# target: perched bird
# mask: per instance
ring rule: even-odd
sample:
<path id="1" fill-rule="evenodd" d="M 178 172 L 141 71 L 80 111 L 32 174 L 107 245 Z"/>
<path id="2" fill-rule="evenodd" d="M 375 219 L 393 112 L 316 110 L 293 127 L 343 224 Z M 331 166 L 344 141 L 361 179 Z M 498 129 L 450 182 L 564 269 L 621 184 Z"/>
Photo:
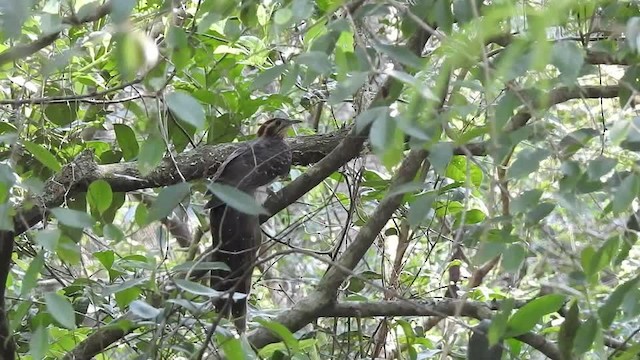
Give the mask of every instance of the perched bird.
<path id="1" fill-rule="evenodd" d="M 228 298 L 220 299 L 214 304 L 217 312 L 227 317 L 230 309 L 237 329 L 242 332 L 246 326 L 246 316 L 247 298 L 251 289 L 251 277 L 261 240 L 260 222 L 257 216 L 244 213 L 229 206 L 213 195 L 211 200 L 205 205 L 205 209 L 210 209 L 210 220 L 214 251 L 210 260 L 227 263 L 231 272 L 212 271 L 211 287 L 219 291 L 228 291 L 232 289 L 236 293 L 244 293 L 246 297 L 234 300 L 227 305 Z M 291 166 L 292 158 L 291 150 L 284 139 L 287 129 L 292 125 L 301 121 L 278 118 L 272 118 L 261 125 L 257 133 L 257 138 L 234 151 L 221 165 L 212 177 L 212 181 L 232 186 L 254 197 L 258 188 L 270 184 L 278 177 L 288 174 Z M 222 313 L 226 304 L 226 312 Z"/>

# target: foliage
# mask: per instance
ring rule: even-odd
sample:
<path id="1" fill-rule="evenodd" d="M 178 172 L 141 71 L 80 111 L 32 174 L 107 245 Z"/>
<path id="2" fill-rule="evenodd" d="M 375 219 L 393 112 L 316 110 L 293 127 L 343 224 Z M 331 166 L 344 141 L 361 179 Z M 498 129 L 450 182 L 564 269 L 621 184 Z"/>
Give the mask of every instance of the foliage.
<path id="1" fill-rule="evenodd" d="M 6 286 L 6 309 L 18 353 L 25 358 L 61 358 L 83 349 L 79 344 L 106 329 L 121 335 L 99 350 L 98 358 L 132 358 L 142 353 L 154 358 L 196 357 L 221 351 L 229 358 L 412 358 L 464 358 L 468 329 L 487 316 L 492 319 L 487 334 L 492 345 L 506 338 L 503 358 L 527 359 L 542 351 L 551 359 L 637 357 L 640 308 L 636 211 L 640 185 L 638 159 L 640 124 L 635 110 L 639 85 L 640 4 L 617 0 L 497 1 L 459 0 L 371 1 L 309 0 L 204 0 L 182 1 L 0 0 L 0 155 L 0 226 L 3 233 L 16 230 L 24 210 L 48 199 L 47 182 L 86 150 L 92 150 L 97 164 L 94 181 L 64 190 L 64 200 L 50 207 L 40 222 L 17 236 Z M 240 211 L 265 215 L 270 209 L 221 184 L 208 184 L 204 170 L 167 176 L 182 166 L 175 158 L 202 148 L 251 139 L 262 120 L 275 115 L 307 120 L 288 135 L 310 142 L 314 133 L 345 137 L 344 127 L 368 141 L 356 160 L 345 158 L 317 183 L 308 175 L 334 165 L 301 160 L 288 177 L 271 185 L 278 192 L 290 182 L 306 182 L 313 188 L 300 198 L 269 196 L 289 206 L 263 224 L 266 236 L 250 299 L 252 320 L 248 326 L 280 340 L 253 350 L 259 332 L 235 338 L 232 323 L 215 315 L 211 300 L 224 295 L 187 276 L 193 272 L 227 268 L 225 264 L 200 261 L 210 242 L 204 207 L 207 189 Z M 458 298 L 490 312 L 423 312 L 425 299 Z M 325 271 L 337 263 L 350 271 L 348 281 L 331 290 Z M 427 151 L 417 173 L 404 173 L 420 150 Z M 304 316 L 305 323 L 293 329 L 273 319 L 292 321 Z M 371 314 L 339 312 L 341 303 Z M 382 231 L 369 234 L 367 225 L 377 222 Z M 362 243 L 367 250 L 349 266 Z M 135 164 L 135 171 L 120 173 L 124 164 Z M 120 187 L 121 178 L 140 185 Z M 337 301 L 313 302 L 337 294 Z M 392 206 L 392 218 L 379 215 Z M 344 140 L 355 147 L 359 136 Z"/>

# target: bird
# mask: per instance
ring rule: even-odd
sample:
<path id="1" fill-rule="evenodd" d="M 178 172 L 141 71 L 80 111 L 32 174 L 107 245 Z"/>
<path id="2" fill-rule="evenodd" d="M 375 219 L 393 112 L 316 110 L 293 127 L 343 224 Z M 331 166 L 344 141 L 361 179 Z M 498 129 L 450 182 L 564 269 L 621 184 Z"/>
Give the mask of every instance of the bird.
<path id="1" fill-rule="evenodd" d="M 246 316 L 247 302 L 251 287 L 251 276 L 257 257 L 257 251 L 261 244 L 262 236 L 259 219 L 257 215 L 244 213 L 228 205 L 213 195 L 204 208 L 209 210 L 210 225 L 214 251 L 210 257 L 211 261 L 222 262 L 228 265 L 230 271 L 213 270 L 210 285 L 215 290 L 229 292 L 228 297 L 222 297 L 214 302 L 215 311 L 222 316 L 229 317 L 229 311 L 239 332 L 243 332 L 246 327 Z M 231 186 L 254 197 L 258 188 L 268 185 L 276 179 L 289 173 L 292 161 L 291 149 L 284 139 L 287 130 L 293 125 L 302 121 L 280 118 L 271 118 L 259 127 L 256 139 L 243 145 L 226 158 L 210 179 L 210 181 Z M 240 293 L 245 295 L 233 297 L 233 293 Z"/>

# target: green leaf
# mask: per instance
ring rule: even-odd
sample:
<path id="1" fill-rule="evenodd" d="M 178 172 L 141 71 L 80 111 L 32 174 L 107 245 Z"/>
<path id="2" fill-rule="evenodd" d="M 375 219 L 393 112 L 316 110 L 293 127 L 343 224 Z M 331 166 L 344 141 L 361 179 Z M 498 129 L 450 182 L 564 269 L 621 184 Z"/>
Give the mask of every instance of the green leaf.
<path id="1" fill-rule="evenodd" d="M 159 164 L 163 157 L 166 148 L 165 143 L 161 138 L 154 136 L 149 136 L 143 144 L 139 154 L 138 161 L 138 168 L 143 175 L 147 175 Z"/>
<path id="2" fill-rule="evenodd" d="M 49 335 L 47 327 L 41 325 L 36 328 L 36 330 L 31 334 L 31 338 L 29 342 L 29 352 L 34 360 L 44 359 L 46 354 L 49 349 Z"/>
<path id="3" fill-rule="evenodd" d="M 528 303 L 514 313 L 509 320 L 508 325 L 508 337 L 513 337 L 521 335 L 532 330 L 537 323 L 541 320 L 543 316 L 557 311 L 563 304 L 565 299 L 563 295 L 552 294 L 540 297 L 533 300 Z"/>
<path id="4" fill-rule="evenodd" d="M 348 74 L 345 80 L 339 82 L 338 85 L 334 91 L 332 91 L 328 99 L 328 105 L 335 105 L 341 102 L 350 97 L 367 81 L 369 73 L 367 72 L 353 72 Z"/>
<path id="5" fill-rule="evenodd" d="M 114 297 L 119 308 L 124 309 L 129 306 L 134 301 L 139 298 L 142 292 L 141 288 L 136 286 L 137 287 L 131 287 L 115 293 Z"/>
<path id="6" fill-rule="evenodd" d="M 234 360 L 243 360 L 250 358 L 246 355 L 241 342 L 239 339 L 232 336 L 225 336 L 221 333 L 216 334 L 216 339 L 219 345 L 222 349 L 224 353 L 225 359 Z"/>
<path id="7" fill-rule="evenodd" d="M 31 261 L 24 275 L 21 283 L 20 296 L 23 297 L 28 297 L 29 292 L 37 286 L 37 281 L 39 277 L 40 273 L 44 266 L 44 255 L 41 250 Z"/>
<path id="8" fill-rule="evenodd" d="M 452 143 L 439 142 L 430 147 L 430 152 L 428 157 L 435 170 L 438 174 L 443 176 L 446 174 L 446 170 L 453 156 L 453 151 L 454 147 Z"/>
<path id="9" fill-rule="evenodd" d="M 58 248 L 57 246 L 56 253 L 60 259 L 65 262 L 71 264 L 76 264 L 80 262 L 80 250 L 79 245 L 67 236 L 62 236 L 59 241 Z"/>
<path id="10" fill-rule="evenodd" d="M 164 218 L 170 215 L 175 208 L 186 198 L 190 195 L 190 183 L 179 183 L 163 188 L 158 195 L 155 201 L 150 208 L 145 223 L 149 224 L 153 222 Z"/>
<path id="11" fill-rule="evenodd" d="M 518 107 L 522 105 L 522 101 L 518 95 L 518 94 L 513 91 L 509 90 L 501 97 L 496 106 L 495 111 L 495 127 L 497 131 L 502 130 L 509 120 L 515 113 L 515 111 Z"/>
<path id="12" fill-rule="evenodd" d="M 37 232 L 35 236 L 35 240 L 37 244 L 41 246 L 45 249 L 50 252 L 54 252 L 58 244 L 61 235 L 61 231 L 58 229 L 49 229 L 43 230 Z"/>
<path id="13" fill-rule="evenodd" d="M 93 255 L 105 268 L 105 269 L 110 270 L 112 267 L 114 263 L 115 259 L 115 254 L 113 250 L 106 250 L 104 251 L 94 252 Z"/>
<path id="14" fill-rule="evenodd" d="M 525 191 L 511 202 L 511 207 L 510 209 L 512 214 L 525 213 L 530 210 L 533 206 L 538 204 L 541 197 L 543 193 L 542 190 L 536 189 Z"/>
<path id="15" fill-rule="evenodd" d="M 556 205 L 550 202 L 542 202 L 533 209 L 526 214 L 526 226 L 530 226 L 534 225 L 538 223 L 547 216 L 553 211 Z"/>
<path id="16" fill-rule="evenodd" d="M 446 176 L 451 179 L 465 184 L 468 178 L 470 183 L 476 187 L 478 187 L 482 184 L 483 174 L 479 166 L 470 161 L 469 162 L 465 156 L 454 156 L 450 162 L 446 169 Z"/>
<path id="17" fill-rule="evenodd" d="M 65 102 L 67 103 L 51 104 L 46 106 L 44 112 L 46 118 L 54 124 L 60 126 L 65 126 L 71 123 L 76 120 L 77 116 L 78 106 L 78 102 Z M 65 64 L 67 61 L 69 56 L 63 56 L 60 58 Z M 72 55 L 69 51 L 67 54 Z"/>
<path id="18" fill-rule="evenodd" d="M 389 45 L 380 43 L 374 43 L 374 48 L 379 51 L 389 56 L 404 65 L 418 69 L 422 68 L 423 64 L 422 59 L 408 49 L 410 48 L 406 46 Z"/>
<path id="19" fill-rule="evenodd" d="M 502 260 L 502 266 L 505 271 L 510 273 L 514 273 L 519 270 L 521 266 L 524 261 L 526 254 L 526 249 L 522 245 L 518 244 L 511 244 L 506 250 L 503 255 Z"/>
<path id="20" fill-rule="evenodd" d="M 574 345 L 574 342 L 577 332 L 581 326 L 581 323 L 579 317 L 579 310 L 577 301 L 574 301 L 565 316 L 565 320 L 561 326 L 558 335 L 558 345 L 564 359 L 571 359 Z"/>
<path id="21" fill-rule="evenodd" d="M 74 310 L 72 305 L 67 298 L 59 294 L 53 292 L 45 293 L 45 301 L 47 310 L 51 316 L 63 326 L 69 329 L 74 330 L 76 326 L 75 323 L 75 319 Z"/>
<path id="22" fill-rule="evenodd" d="M 629 291 L 637 287 L 640 282 L 640 276 L 638 276 L 618 286 L 598 310 L 598 314 L 600 318 L 603 328 L 608 329 L 611 325 L 625 297 Z"/>
<path id="23" fill-rule="evenodd" d="M 28 151 L 41 163 L 48 168 L 56 172 L 60 171 L 61 165 L 53 154 L 41 145 L 27 141 L 23 141 L 23 144 Z"/>
<path id="24" fill-rule="evenodd" d="M 161 310 L 158 309 L 150 305 L 144 301 L 136 300 L 130 303 L 130 310 L 136 315 L 144 319 L 153 319 L 157 318 L 157 316 L 161 314 Z"/>
<path id="25" fill-rule="evenodd" d="M 387 117 L 379 117 L 372 124 L 369 136 L 371 144 L 374 149 L 379 155 L 390 146 L 391 142 L 392 142 L 394 133 L 396 129 L 396 125 L 395 121 Z"/>
<path id="26" fill-rule="evenodd" d="M 591 316 L 583 325 L 578 328 L 575 336 L 573 348 L 577 355 L 583 354 L 589 351 L 599 332 L 601 332 L 601 325 L 596 317 Z"/>
<path id="27" fill-rule="evenodd" d="M 139 146 L 134 132 L 129 126 L 122 124 L 115 124 L 113 125 L 116 136 L 116 139 L 119 146 L 122 151 L 123 156 L 125 160 L 129 161 L 134 159 L 138 154 L 139 150 Z"/>
<path id="28" fill-rule="evenodd" d="M 205 112 L 201 104 L 194 98 L 190 95 L 184 92 L 172 92 L 166 96 L 166 102 L 173 115 L 181 120 L 193 125 L 197 129 L 203 129 L 205 124 Z"/>
<path id="29" fill-rule="evenodd" d="M 619 81 L 622 83 L 627 84 L 627 86 L 620 87 L 619 92 L 620 107 L 626 107 L 632 94 L 638 89 L 640 88 L 640 67 L 638 64 L 634 64 L 627 67 L 623 76 Z M 620 144 L 622 147 L 631 150 L 640 150 L 640 129 L 638 129 L 637 124 L 640 123 L 640 118 L 636 117 L 633 121 L 634 126 L 629 128 L 630 136 L 632 132 L 635 134 L 632 139 L 628 139 L 629 142 L 626 147 L 624 142 Z"/>
<path id="30" fill-rule="evenodd" d="M 209 297 L 220 298 L 223 294 L 223 293 L 206 286 L 204 286 L 198 283 L 187 280 L 181 279 L 175 279 L 174 281 L 176 285 L 181 289 L 190 293 L 197 295 L 207 296 Z"/>
<path id="31" fill-rule="evenodd" d="M 540 162 L 547 158 L 550 154 L 550 151 L 545 149 L 533 149 L 527 148 L 518 153 L 516 161 L 510 166 L 507 172 L 508 178 L 513 179 L 518 179 L 528 175 L 538 169 Z"/>
<path id="32" fill-rule="evenodd" d="M 277 322 L 261 319 L 257 319 L 257 322 L 275 335 L 283 341 L 286 345 L 288 349 L 295 353 L 299 352 L 299 345 L 298 341 L 290 331 L 283 325 Z"/>
<path id="33" fill-rule="evenodd" d="M 633 201 L 636 197 L 640 191 L 640 178 L 634 172 L 628 175 L 616 189 L 613 195 L 612 206 L 612 210 L 614 214 L 618 214 L 625 211 L 629 209 Z"/>
<path id="34" fill-rule="evenodd" d="M 300 64 L 305 65 L 311 70 L 319 74 L 326 74 L 331 72 L 332 68 L 332 64 L 331 62 L 325 53 L 317 51 L 311 51 L 300 54 L 296 58 L 296 63 Z"/>
<path id="35" fill-rule="evenodd" d="M 504 338 L 504 335 L 507 330 L 509 317 L 514 307 L 514 300 L 510 298 L 506 298 L 501 302 L 499 311 L 496 313 L 491 321 L 487 336 L 490 346 L 497 344 L 500 339 Z"/>
<path id="36" fill-rule="evenodd" d="M 566 136 L 560 141 L 559 145 L 562 157 L 567 158 L 574 154 L 579 150 L 586 146 L 593 138 L 598 136 L 601 134 L 597 130 L 590 128 L 582 128 L 572 132 Z"/>
<path id="37" fill-rule="evenodd" d="M 357 116 L 355 120 L 357 132 L 359 133 L 369 126 L 375 121 L 381 118 L 388 118 L 388 107 L 374 107 L 366 110 L 361 113 Z"/>
<path id="38" fill-rule="evenodd" d="M 592 180 L 599 180 L 603 176 L 604 176 L 614 169 L 618 162 L 616 159 L 613 159 L 602 156 L 595 159 L 588 162 L 587 171 L 588 176 Z"/>
<path id="39" fill-rule="evenodd" d="M 113 198 L 113 194 L 110 185 L 104 180 L 100 179 L 91 183 L 88 188 L 87 195 L 87 200 L 90 205 L 91 206 L 98 210 L 100 214 L 104 213 L 110 206 L 112 202 Z"/>
<path id="40" fill-rule="evenodd" d="M 116 0 L 112 2 L 112 10 L 110 16 L 114 23 L 121 23 L 127 20 L 129 17 L 137 2 L 136 0 Z"/>
<path id="41" fill-rule="evenodd" d="M 307 0 L 294 0 L 291 7 L 294 21 L 297 22 L 305 20 L 313 14 L 314 8 L 314 2 Z"/>
<path id="42" fill-rule="evenodd" d="M 250 215 L 255 215 L 268 214 L 267 210 L 262 207 L 256 200 L 254 197 L 232 186 L 218 183 L 209 183 L 208 188 L 215 196 L 228 205 L 237 210 Z"/>
<path id="43" fill-rule="evenodd" d="M 613 236 L 606 241 L 591 258 L 588 265 L 584 267 L 585 274 L 589 277 L 592 277 L 605 268 L 610 265 L 612 261 L 618 252 L 620 240 L 619 240 L 618 236 Z"/>
<path id="44" fill-rule="evenodd" d="M 432 205 L 437 196 L 437 192 L 427 192 L 427 193 L 416 196 L 414 200 L 410 203 L 410 207 L 407 216 L 407 220 L 411 228 L 414 229 L 418 227 L 427 217 L 431 212 L 433 215 Z"/>
<path id="45" fill-rule="evenodd" d="M 173 272 L 186 272 L 190 271 L 211 270 L 220 270 L 229 272 L 230 270 L 229 266 L 222 262 L 204 262 L 188 261 L 175 266 L 170 270 Z"/>
<path id="46" fill-rule="evenodd" d="M 289 64 L 284 64 L 280 65 L 276 65 L 261 72 L 253 81 L 250 86 L 250 90 L 254 90 L 261 89 L 268 85 L 274 81 L 278 78 L 289 68 Z"/>
<path id="47" fill-rule="evenodd" d="M 568 85 L 573 85 L 579 75 L 584 64 L 584 50 L 572 41 L 560 41 L 554 43 L 553 46 L 551 63 L 559 70 L 561 74 L 559 78 L 563 82 Z"/>
<path id="48" fill-rule="evenodd" d="M 93 218 L 85 212 L 83 212 L 76 210 L 64 208 L 54 208 L 49 211 L 58 219 L 61 224 L 74 228 L 84 229 L 93 226 L 94 222 Z"/>
<path id="49" fill-rule="evenodd" d="M 124 234 L 122 230 L 117 226 L 112 224 L 105 224 L 102 229 L 104 237 L 107 239 L 115 241 L 115 242 L 119 242 L 123 240 L 125 235 Z"/>

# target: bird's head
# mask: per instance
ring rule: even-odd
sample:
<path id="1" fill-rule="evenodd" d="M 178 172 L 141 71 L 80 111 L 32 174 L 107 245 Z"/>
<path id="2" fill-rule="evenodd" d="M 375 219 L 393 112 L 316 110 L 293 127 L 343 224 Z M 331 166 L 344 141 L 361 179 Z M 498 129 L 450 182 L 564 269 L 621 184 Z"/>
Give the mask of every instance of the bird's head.
<path id="1" fill-rule="evenodd" d="M 257 135 L 259 137 L 284 137 L 288 128 L 292 125 L 298 123 L 302 122 L 298 120 L 292 120 L 281 118 L 272 118 L 263 123 L 258 130 Z"/>

